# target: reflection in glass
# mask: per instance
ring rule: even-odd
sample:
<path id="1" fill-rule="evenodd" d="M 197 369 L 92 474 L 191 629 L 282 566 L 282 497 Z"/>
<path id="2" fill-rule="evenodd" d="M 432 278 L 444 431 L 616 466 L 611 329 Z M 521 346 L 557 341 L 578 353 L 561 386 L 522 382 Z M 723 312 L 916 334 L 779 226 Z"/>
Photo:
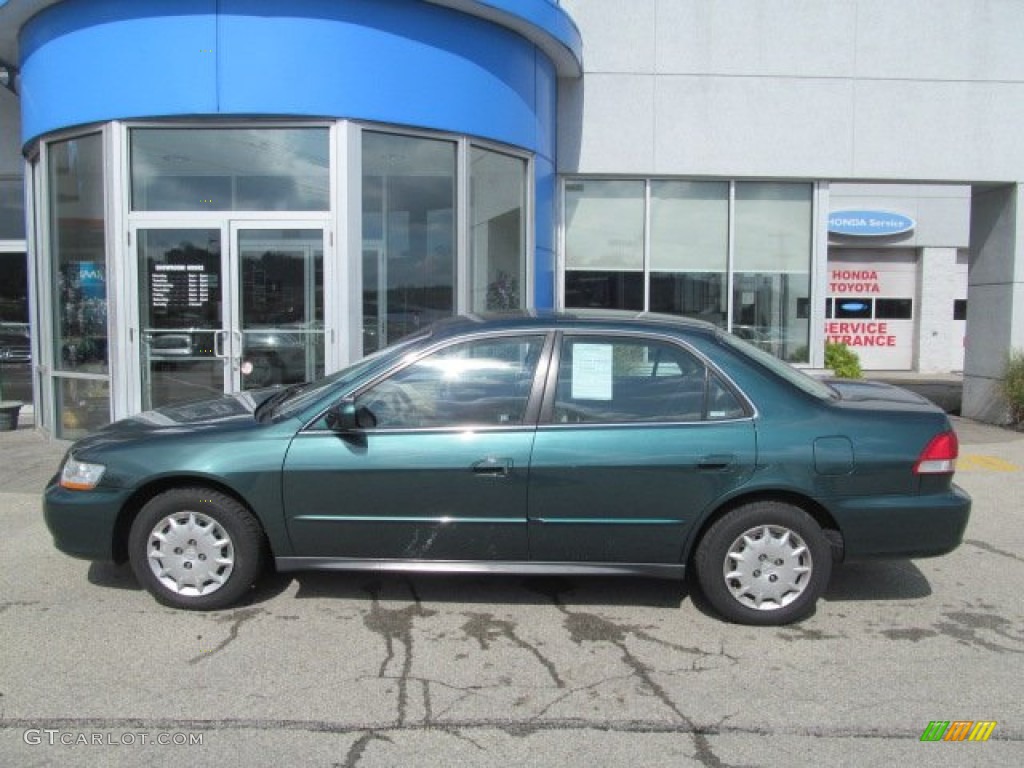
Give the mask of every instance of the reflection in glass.
<path id="1" fill-rule="evenodd" d="M 363 350 L 365 354 L 416 331 L 423 326 L 455 313 L 455 252 L 456 146 L 453 142 L 368 132 L 363 133 Z"/>
<path id="2" fill-rule="evenodd" d="M 24 189 L 21 177 L 0 178 L 0 240 L 20 240 L 25 238 L 25 220 Z"/>
<path id="3" fill-rule="evenodd" d="M 624 180 L 575 180 L 566 184 L 565 201 L 566 232 L 565 247 L 567 269 L 593 270 L 598 269 L 620 270 L 643 269 L 645 186 L 644 181 Z"/>
<path id="4" fill-rule="evenodd" d="M 721 182 L 653 181 L 651 185 L 651 269 L 660 272 L 725 272 L 727 265 L 729 208 L 729 183 Z"/>
<path id="5" fill-rule="evenodd" d="M 107 340 L 107 304 L 102 143 L 99 135 L 91 135 L 52 144 L 49 148 L 50 248 L 52 263 L 53 294 L 54 364 L 57 370 L 99 373 L 108 373 Z"/>
<path id="6" fill-rule="evenodd" d="M 670 181 L 652 181 L 650 209 L 650 310 L 699 318 L 725 327 L 727 304 L 726 280 L 729 226 L 729 183 L 723 182 Z"/>
<path id="7" fill-rule="evenodd" d="M 130 131 L 132 209 L 138 211 L 212 210 L 217 211 L 324 211 L 329 209 L 329 132 L 326 128 L 136 128 Z"/>
<path id="8" fill-rule="evenodd" d="M 488 426 L 495 427 L 516 426 L 523 422 L 544 336 L 525 336 L 499 339 L 487 339 L 454 344 L 417 361 L 377 384 L 359 396 L 356 403 L 363 426 L 382 428 L 412 428 Z"/>
<path id="9" fill-rule="evenodd" d="M 142 321 L 140 352 L 141 358 L 143 408 L 148 409 L 170 404 L 218 397 L 224 390 L 224 348 L 228 341 L 223 331 L 220 229 L 152 229 L 138 231 L 139 285 L 140 317 Z"/>
<path id="10" fill-rule="evenodd" d="M 692 317 L 711 322 L 724 328 L 726 324 L 726 289 L 724 272 L 652 272 L 650 276 L 650 311 L 675 314 Z"/>
<path id="11" fill-rule="evenodd" d="M 110 423 L 109 384 L 108 380 L 54 377 L 56 412 L 60 415 L 57 427 L 57 435 L 60 439 L 71 440 L 77 439 Z"/>
<path id="12" fill-rule="evenodd" d="M 470 233 L 472 296 L 471 305 L 474 311 L 499 311 L 523 308 L 525 299 L 526 264 L 525 249 L 526 162 L 522 159 L 474 147 L 471 151 Z"/>
<path id="13" fill-rule="evenodd" d="M 643 272 L 588 271 L 572 270 L 565 273 L 565 307 L 570 308 L 596 308 L 642 310 L 644 301 L 643 290 Z"/>
<path id="14" fill-rule="evenodd" d="M 810 321 L 804 309 L 809 299 L 811 254 L 812 187 L 808 184 L 756 182 L 738 182 L 735 195 L 735 229 L 732 330 L 782 359 L 792 362 L 808 361 Z"/>
<path id="15" fill-rule="evenodd" d="M 241 380 L 242 390 L 314 380 L 324 374 L 323 255 L 323 235 L 320 229 L 287 230 L 279 229 L 240 230 L 238 237 L 241 274 L 241 319 L 242 325 Z"/>
<path id="16" fill-rule="evenodd" d="M 51 349 L 55 378 L 56 436 L 66 440 L 108 423 L 110 418 L 109 383 L 104 377 L 109 373 L 108 345 L 103 156 L 101 135 L 94 134 L 50 144 L 47 151 L 49 219 L 49 252 L 51 280 L 53 344 Z M 92 378 L 63 378 L 62 373 L 83 374 Z"/>

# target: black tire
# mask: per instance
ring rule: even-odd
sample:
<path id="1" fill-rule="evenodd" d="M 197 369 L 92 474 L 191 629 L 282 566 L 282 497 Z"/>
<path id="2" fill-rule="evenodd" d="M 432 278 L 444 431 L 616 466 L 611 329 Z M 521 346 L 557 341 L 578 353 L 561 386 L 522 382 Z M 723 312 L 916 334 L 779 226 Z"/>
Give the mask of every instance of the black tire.
<path id="1" fill-rule="evenodd" d="M 818 523 L 802 509 L 782 502 L 762 501 L 742 506 L 728 513 L 710 527 L 698 544 L 695 556 L 695 566 L 701 591 L 714 610 L 729 621 L 751 625 L 771 626 L 788 624 L 805 618 L 813 612 L 816 602 L 829 581 L 832 565 L 832 551 Z"/>
<path id="2" fill-rule="evenodd" d="M 195 610 L 217 610 L 235 604 L 249 591 L 263 567 L 263 535 L 259 523 L 243 505 L 223 493 L 199 487 L 174 488 L 159 494 L 145 504 L 133 522 L 129 536 L 129 557 L 136 579 L 161 603 L 171 607 Z"/>

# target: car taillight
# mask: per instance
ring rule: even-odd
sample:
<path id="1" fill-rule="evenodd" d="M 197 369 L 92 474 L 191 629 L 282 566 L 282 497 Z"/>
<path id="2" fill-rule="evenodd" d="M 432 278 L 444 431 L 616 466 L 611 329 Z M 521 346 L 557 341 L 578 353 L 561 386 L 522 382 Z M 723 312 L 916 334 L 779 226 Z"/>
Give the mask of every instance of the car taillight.
<path id="1" fill-rule="evenodd" d="M 934 437 L 924 449 L 914 467 L 914 474 L 934 474 L 953 473 L 955 469 L 955 462 L 958 456 L 959 450 L 958 439 L 954 431 L 948 431 Z"/>

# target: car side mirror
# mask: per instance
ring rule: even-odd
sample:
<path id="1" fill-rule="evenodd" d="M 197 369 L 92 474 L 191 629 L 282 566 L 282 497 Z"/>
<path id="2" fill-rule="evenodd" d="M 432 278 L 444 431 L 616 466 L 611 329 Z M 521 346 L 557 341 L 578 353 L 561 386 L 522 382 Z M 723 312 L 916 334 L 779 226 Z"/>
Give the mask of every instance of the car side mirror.
<path id="1" fill-rule="evenodd" d="M 353 399 L 345 399 L 328 411 L 325 418 L 328 428 L 337 432 L 353 432 L 369 428 L 376 427 L 376 418 L 370 410 L 364 406 L 357 406 Z"/>

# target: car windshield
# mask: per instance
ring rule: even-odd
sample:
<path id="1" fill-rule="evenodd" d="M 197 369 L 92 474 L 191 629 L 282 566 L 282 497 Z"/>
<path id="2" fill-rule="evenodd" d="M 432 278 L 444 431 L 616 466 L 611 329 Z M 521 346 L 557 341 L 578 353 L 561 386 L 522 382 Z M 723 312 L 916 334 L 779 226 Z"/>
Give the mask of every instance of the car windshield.
<path id="1" fill-rule="evenodd" d="M 331 390 L 345 387 L 375 368 L 385 367 L 392 361 L 399 358 L 429 335 L 428 333 L 419 333 L 375 352 L 344 369 L 319 380 L 299 385 L 285 390 L 286 394 L 274 404 L 270 416 L 291 416 L 300 412 Z"/>
<path id="2" fill-rule="evenodd" d="M 719 334 L 723 342 L 748 357 L 754 358 L 758 363 L 808 394 L 823 400 L 833 400 L 839 397 L 838 393 L 826 384 L 764 350 L 734 335 L 723 332 Z"/>

